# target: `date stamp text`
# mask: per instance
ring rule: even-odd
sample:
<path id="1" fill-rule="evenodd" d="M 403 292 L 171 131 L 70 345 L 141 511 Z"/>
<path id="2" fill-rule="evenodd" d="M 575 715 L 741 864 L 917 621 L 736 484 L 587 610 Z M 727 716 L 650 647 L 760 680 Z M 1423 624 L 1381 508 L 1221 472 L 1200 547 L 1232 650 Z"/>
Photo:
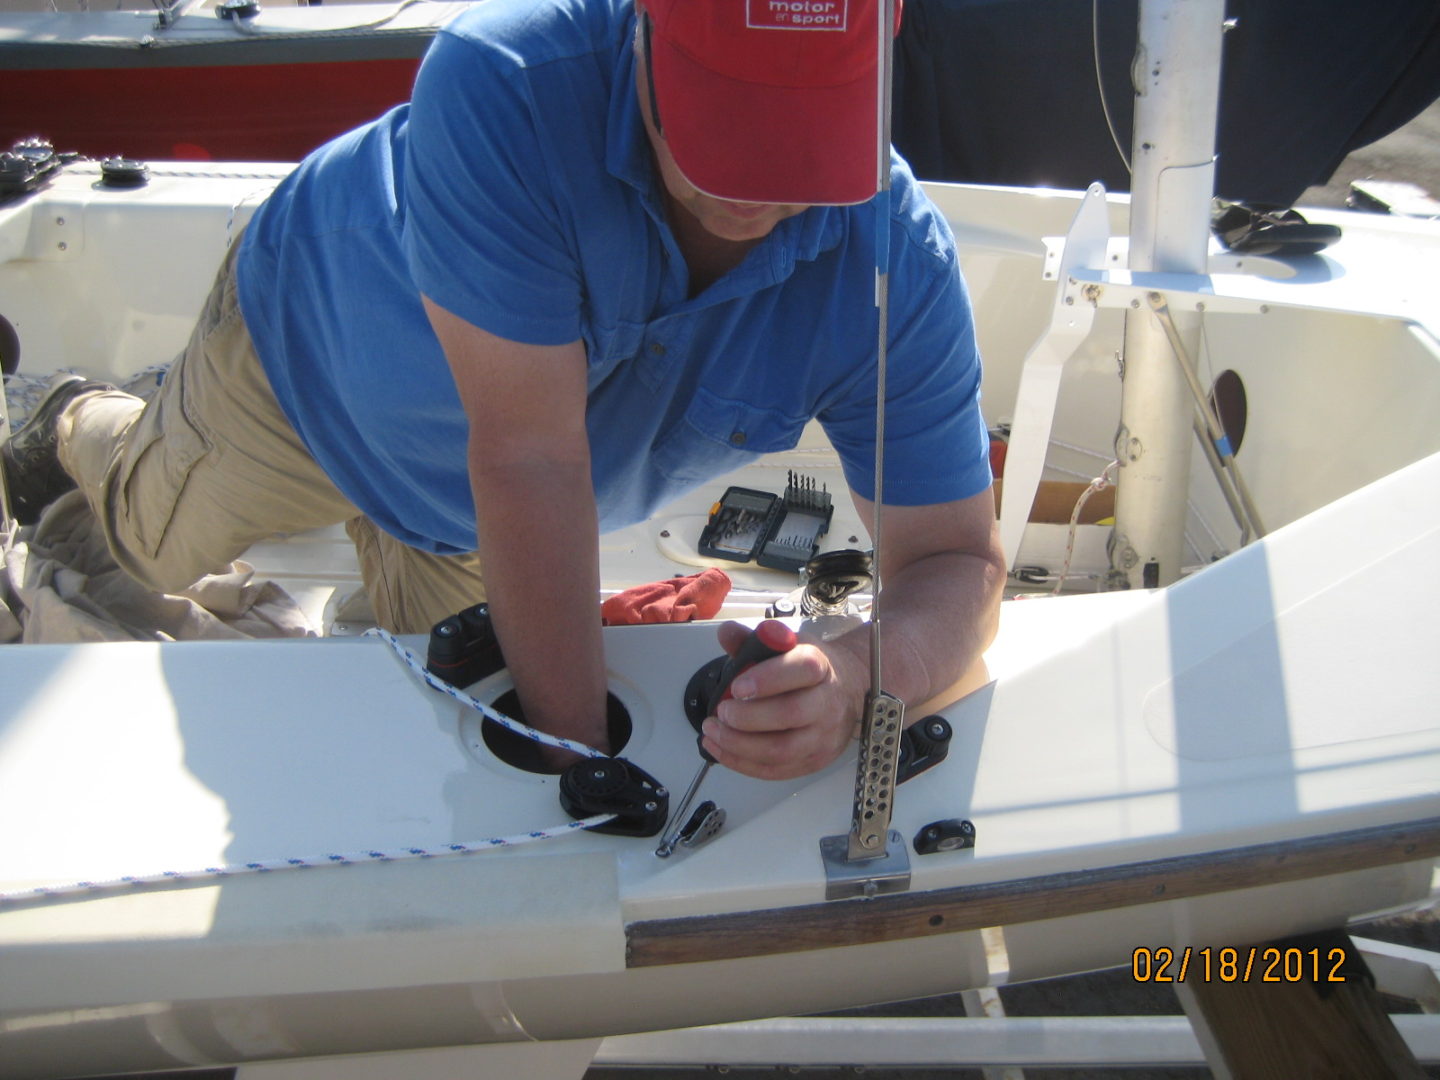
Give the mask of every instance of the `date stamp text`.
<path id="1" fill-rule="evenodd" d="M 1239 947 L 1138 947 L 1132 952 L 1131 977 L 1138 983 L 1183 983 L 1188 981 L 1206 983 L 1343 983 L 1347 981 L 1348 953 L 1340 946 L 1329 947 L 1261 946 Z"/>

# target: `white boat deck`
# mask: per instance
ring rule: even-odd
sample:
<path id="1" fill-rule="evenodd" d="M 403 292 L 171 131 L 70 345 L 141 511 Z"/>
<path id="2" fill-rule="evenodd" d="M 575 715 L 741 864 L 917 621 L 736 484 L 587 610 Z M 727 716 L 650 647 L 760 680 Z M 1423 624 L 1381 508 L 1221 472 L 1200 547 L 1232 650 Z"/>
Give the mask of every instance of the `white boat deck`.
<path id="1" fill-rule="evenodd" d="M 899 790 L 894 825 L 906 839 L 932 820 L 967 817 L 978 829 L 973 850 L 910 858 L 914 896 L 1285 844 L 1440 818 L 1440 629 L 1433 614 L 1440 603 L 1440 297 L 1433 291 L 1440 227 L 1340 214 L 1347 233 L 1335 249 L 1260 278 L 1230 274 L 1163 283 L 1172 299 L 1205 298 L 1207 374 L 1237 370 L 1250 393 L 1250 427 L 1239 457 L 1276 531 L 1237 553 L 1234 524 L 1197 469 L 1190 528 L 1198 572 L 1166 590 L 1010 601 L 978 689 L 942 710 L 956 730 L 948 760 Z M 1005 924 L 999 953 L 974 929 L 891 942 L 715 962 L 727 976 L 697 1000 L 694 965 L 631 966 L 626 935 L 639 924 L 825 904 L 819 837 L 848 829 L 854 770 L 846 761 L 802 782 L 767 783 L 716 770 L 705 791 L 729 812 L 728 827 L 706 846 L 658 861 L 653 841 L 583 834 L 472 856 L 234 876 L 178 889 L 143 889 L 0 909 L 0 1019 L 26 1064 L 70 1052 L 67 1025 L 36 1020 L 87 1009 L 107 1039 L 185 1018 L 223 1029 L 224 1053 L 255 1058 L 418 1045 L 406 1002 L 425 995 L 424 1046 L 482 1039 L 565 1038 L 857 1004 L 1125 963 L 1136 945 L 1245 943 L 1422 902 L 1432 894 L 1432 853 L 1255 885 Z M 485 749 L 474 714 L 419 684 L 379 640 L 338 637 L 316 641 L 23 646 L 0 651 L 0 892 L 166 870 L 471 841 L 560 823 L 554 778 L 516 770 Z M 189 169 L 160 165 L 147 189 L 117 197 L 75 167 L 38 198 L 0 209 L 0 311 L 22 334 L 22 372 L 74 367 L 118 379 L 138 373 L 179 346 L 225 246 L 284 168 L 237 167 L 197 184 Z M 988 420 L 1005 422 L 1024 358 L 1046 325 L 1057 282 L 1045 278 L 1047 238 L 1065 234 L 1080 196 L 952 187 L 934 191 L 955 226 L 980 318 Z M 625 755 L 675 790 L 698 764 L 680 701 L 688 675 L 717 652 L 711 625 L 607 629 L 612 686 L 634 725 Z M 1066 369 L 1049 478 L 1095 476 L 1114 428 L 1116 332 L 1135 284 L 1103 266 L 1079 277 L 1097 287 L 1095 329 Z M 603 543 L 608 589 L 696 570 L 695 542 L 710 504 L 729 482 L 779 491 L 792 467 L 842 489 L 825 447 L 816 443 L 766 461 Z M 321 619 L 356 581 L 341 535 L 330 531 L 262 544 L 251 557 Z M 752 617 L 796 583 L 787 575 L 734 565 L 733 613 Z M 1077 569 L 1082 589 L 1103 571 L 1103 526 L 1087 526 Z M 868 546 L 842 497 L 826 547 Z M 1055 534 L 1032 527 L 1020 560 L 1054 566 Z M 507 687 L 503 672 L 475 689 L 491 701 Z M 257 1021 L 282 996 L 291 1019 Z M 1123 232 L 1124 200 L 1112 201 L 1113 231 Z M 68 317 L 77 295 L 94 317 Z"/>

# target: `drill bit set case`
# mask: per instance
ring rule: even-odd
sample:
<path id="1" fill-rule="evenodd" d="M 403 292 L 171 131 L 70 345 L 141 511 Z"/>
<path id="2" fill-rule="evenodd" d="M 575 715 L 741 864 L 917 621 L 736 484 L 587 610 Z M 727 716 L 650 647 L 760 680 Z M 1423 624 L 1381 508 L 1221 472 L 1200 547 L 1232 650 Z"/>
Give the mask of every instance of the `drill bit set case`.
<path id="1" fill-rule="evenodd" d="M 792 471 L 783 496 L 761 490 L 731 486 L 713 507 L 697 545 L 702 556 L 738 562 L 754 561 L 766 568 L 797 572 L 819 552 L 819 541 L 828 530 L 833 514 L 833 502 L 825 486 Z"/>

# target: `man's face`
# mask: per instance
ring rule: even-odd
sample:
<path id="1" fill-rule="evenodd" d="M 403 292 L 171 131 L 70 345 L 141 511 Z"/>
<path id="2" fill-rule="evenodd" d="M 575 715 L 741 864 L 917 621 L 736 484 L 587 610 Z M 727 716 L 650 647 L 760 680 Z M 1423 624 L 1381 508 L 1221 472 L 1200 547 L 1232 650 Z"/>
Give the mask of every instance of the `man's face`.
<path id="1" fill-rule="evenodd" d="M 692 216 L 706 232 L 718 238 L 732 242 L 756 241 L 768 235 L 779 222 L 804 211 L 809 206 L 795 204 L 747 203 L 721 199 L 701 192 L 686 179 L 676 164 L 654 116 L 654 101 L 646 70 L 648 59 L 643 48 L 637 48 L 637 91 L 646 130 L 665 189 L 678 210 Z"/>
<path id="2" fill-rule="evenodd" d="M 647 120 L 656 162 L 666 189 L 679 209 L 692 215 L 707 232 L 720 239 L 731 241 L 752 241 L 762 239 L 770 233 L 778 223 L 807 209 L 806 205 L 732 202 L 702 193 L 689 183 L 676 165 L 664 140 L 657 135 Z"/>

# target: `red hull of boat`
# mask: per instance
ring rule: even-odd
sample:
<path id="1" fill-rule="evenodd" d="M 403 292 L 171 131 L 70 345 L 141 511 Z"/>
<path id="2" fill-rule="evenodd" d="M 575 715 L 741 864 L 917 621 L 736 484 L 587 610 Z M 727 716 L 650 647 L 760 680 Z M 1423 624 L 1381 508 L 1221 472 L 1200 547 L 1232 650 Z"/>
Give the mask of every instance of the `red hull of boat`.
<path id="1" fill-rule="evenodd" d="M 44 136 L 60 151 L 75 151 L 92 156 L 124 155 L 132 158 L 166 160 L 297 161 L 315 147 L 409 99 L 419 58 L 184 67 L 22 70 L 0 70 L 0 149 L 30 134 Z"/>

